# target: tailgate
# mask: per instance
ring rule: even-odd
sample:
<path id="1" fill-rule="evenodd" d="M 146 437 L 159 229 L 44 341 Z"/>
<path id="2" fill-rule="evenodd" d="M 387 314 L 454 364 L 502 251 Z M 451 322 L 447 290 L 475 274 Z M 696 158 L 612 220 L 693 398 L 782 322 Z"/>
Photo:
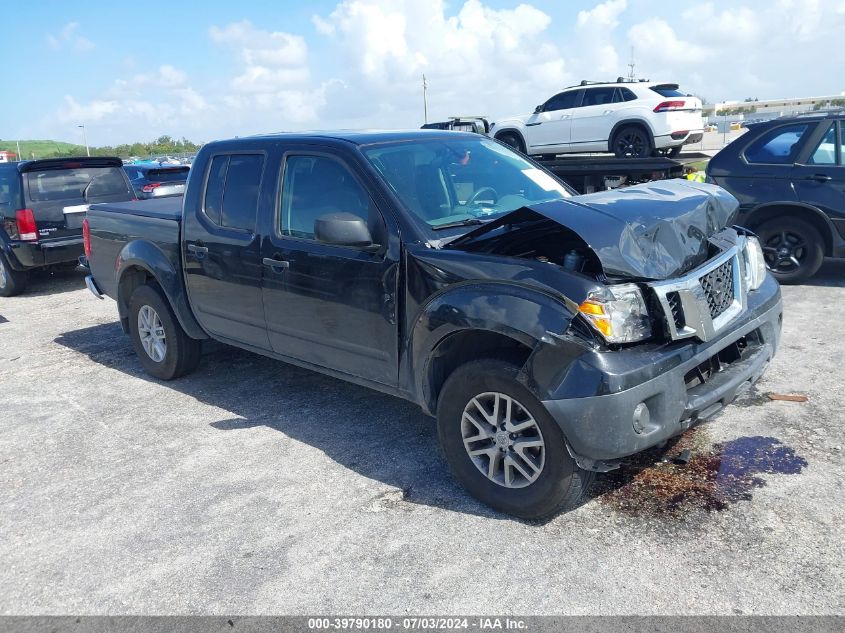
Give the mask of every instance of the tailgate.
<path id="1" fill-rule="evenodd" d="M 92 203 L 130 200 L 135 196 L 122 168 L 111 163 L 111 159 L 72 159 L 65 161 L 35 161 L 23 170 L 24 195 L 26 207 L 32 209 L 36 224 L 39 240 L 64 238 L 79 235 L 83 217 Z"/>

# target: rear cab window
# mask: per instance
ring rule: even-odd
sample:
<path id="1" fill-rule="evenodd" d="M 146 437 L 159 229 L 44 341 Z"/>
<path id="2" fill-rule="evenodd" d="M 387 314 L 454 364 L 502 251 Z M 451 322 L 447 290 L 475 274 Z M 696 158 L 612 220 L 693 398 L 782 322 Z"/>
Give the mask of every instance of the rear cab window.
<path id="1" fill-rule="evenodd" d="M 785 165 L 794 163 L 796 157 L 801 148 L 802 142 L 813 124 L 809 123 L 799 123 L 778 127 L 767 132 L 752 142 L 744 151 L 744 157 L 748 163 L 757 164 Z"/>
<path id="2" fill-rule="evenodd" d="M 234 153 L 214 156 L 209 167 L 203 204 L 203 211 L 207 218 L 217 225 L 226 228 L 254 232 L 261 184 L 265 160 L 264 154 L 252 153 Z"/>

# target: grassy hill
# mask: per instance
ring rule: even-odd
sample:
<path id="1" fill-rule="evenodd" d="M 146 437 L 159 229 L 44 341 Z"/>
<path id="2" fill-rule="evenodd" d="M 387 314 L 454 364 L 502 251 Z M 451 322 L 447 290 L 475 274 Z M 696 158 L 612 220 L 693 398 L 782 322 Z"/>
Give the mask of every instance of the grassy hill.
<path id="1" fill-rule="evenodd" d="M 85 147 L 80 145 L 52 140 L 20 140 L 21 159 L 42 158 L 47 158 L 55 156 L 80 155 L 85 155 Z M 0 150 L 3 150 L 17 153 L 17 146 L 16 141 L 0 140 Z"/>

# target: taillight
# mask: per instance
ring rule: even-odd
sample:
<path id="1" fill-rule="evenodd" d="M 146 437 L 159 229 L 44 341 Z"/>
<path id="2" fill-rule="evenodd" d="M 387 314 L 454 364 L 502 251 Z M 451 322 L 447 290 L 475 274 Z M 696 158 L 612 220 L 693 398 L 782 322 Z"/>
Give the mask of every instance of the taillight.
<path id="1" fill-rule="evenodd" d="M 35 241 L 38 239 L 37 228 L 34 216 L 32 209 L 21 209 L 16 211 L 16 223 L 20 241 L 21 240 L 28 241 Z"/>
<path id="2" fill-rule="evenodd" d="M 92 253 L 90 237 L 90 227 L 88 218 L 84 218 L 82 224 L 82 230 L 84 253 L 86 258 L 90 259 Z"/>
<path id="3" fill-rule="evenodd" d="M 664 101 L 659 104 L 654 108 L 653 112 L 657 113 L 662 112 L 677 110 L 681 110 L 686 108 L 686 102 L 682 100 L 676 101 Z"/>
<path id="4" fill-rule="evenodd" d="M 160 184 L 162 183 L 149 183 L 151 184 L 144 185 L 142 189 L 143 192 L 147 193 L 151 193 L 156 188 L 162 185 Z"/>

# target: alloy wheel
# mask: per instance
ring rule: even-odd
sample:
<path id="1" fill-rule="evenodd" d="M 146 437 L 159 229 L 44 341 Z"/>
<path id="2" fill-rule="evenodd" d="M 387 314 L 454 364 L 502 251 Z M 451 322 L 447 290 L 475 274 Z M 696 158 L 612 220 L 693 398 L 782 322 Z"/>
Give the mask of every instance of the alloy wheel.
<path id="1" fill-rule="evenodd" d="M 543 471 L 546 451 L 543 437 L 537 422 L 523 405 L 508 395 L 497 392 L 487 392 L 476 395 L 465 406 L 461 420 L 461 433 L 466 451 L 478 470 L 491 481 L 506 488 L 523 488 L 534 483 Z"/>
<path id="2" fill-rule="evenodd" d="M 138 333 L 143 348 L 149 357 L 155 362 L 162 362 L 166 356 L 167 350 L 167 343 L 164 328 L 160 318 L 156 311 L 148 305 L 143 305 L 138 312 Z"/>
<path id="3" fill-rule="evenodd" d="M 776 272 L 793 272 L 803 265 L 808 253 L 808 244 L 805 238 L 799 234 L 790 231 L 782 230 L 768 239 L 763 246 L 764 257 L 769 270 Z"/>
<path id="4" fill-rule="evenodd" d="M 623 156 L 632 158 L 644 156 L 646 143 L 644 137 L 640 132 L 632 130 L 627 132 L 618 139 L 617 144 Z"/>

